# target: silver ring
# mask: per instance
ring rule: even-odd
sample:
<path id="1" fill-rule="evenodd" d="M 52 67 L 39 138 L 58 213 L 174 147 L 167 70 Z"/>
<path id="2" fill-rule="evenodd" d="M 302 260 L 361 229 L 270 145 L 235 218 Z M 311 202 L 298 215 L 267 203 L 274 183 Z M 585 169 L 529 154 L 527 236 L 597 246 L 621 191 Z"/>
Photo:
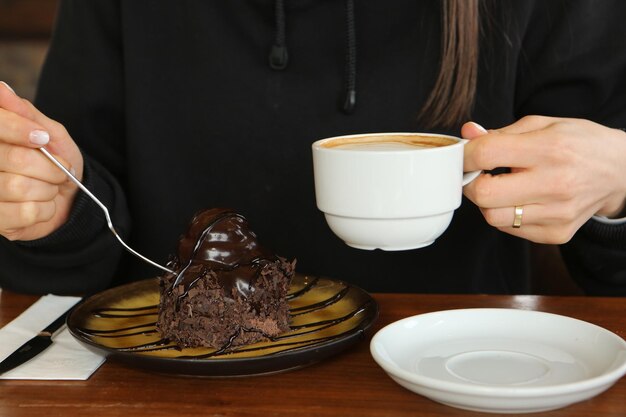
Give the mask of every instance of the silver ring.
<path id="1" fill-rule="evenodd" d="M 523 208 L 523 206 L 515 206 L 514 209 L 514 219 L 512 227 L 515 228 L 520 228 L 522 224 Z"/>

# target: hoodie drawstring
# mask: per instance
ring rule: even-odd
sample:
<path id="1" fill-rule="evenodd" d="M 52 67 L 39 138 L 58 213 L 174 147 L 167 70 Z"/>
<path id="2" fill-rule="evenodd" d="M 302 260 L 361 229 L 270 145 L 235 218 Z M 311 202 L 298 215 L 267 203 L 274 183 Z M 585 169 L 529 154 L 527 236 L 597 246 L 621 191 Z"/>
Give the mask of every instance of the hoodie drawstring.
<path id="1" fill-rule="evenodd" d="M 357 49 L 356 45 L 355 4 L 355 0 L 346 0 L 346 30 L 347 44 L 346 48 L 345 79 L 344 78 L 345 91 L 340 104 L 341 110 L 348 115 L 354 111 L 356 104 L 356 61 Z M 284 0 L 275 0 L 274 4 L 275 8 L 275 28 L 274 41 L 271 47 L 269 57 L 269 67 L 275 70 L 283 70 L 287 67 L 289 56 L 286 41 L 286 20 Z"/>
<path id="2" fill-rule="evenodd" d="M 269 56 L 269 67 L 275 70 L 283 70 L 287 67 L 288 61 L 288 52 L 286 44 L 286 24 L 284 0 L 275 0 L 275 26 L 276 24 L 274 43 L 271 48 Z"/>
<path id="3" fill-rule="evenodd" d="M 346 66 L 345 84 L 346 88 L 342 109 L 347 114 L 353 113 L 356 103 L 356 40 L 355 17 L 354 9 L 355 5 L 354 0 L 346 0 L 346 15 L 347 37 Z"/>

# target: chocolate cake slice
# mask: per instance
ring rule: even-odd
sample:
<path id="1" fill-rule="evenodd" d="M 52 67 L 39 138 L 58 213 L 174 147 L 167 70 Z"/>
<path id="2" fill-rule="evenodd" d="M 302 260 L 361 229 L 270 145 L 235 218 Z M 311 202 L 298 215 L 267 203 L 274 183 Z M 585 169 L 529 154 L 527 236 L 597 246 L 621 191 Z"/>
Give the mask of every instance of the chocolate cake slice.
<path id="1" fill-rule="evenodd" d="M 289 309 L 286 297 L 294 273 L 295 261 L 290 262 L 259 245 L 255 233 L 249 229 L 247 220 L 241 215 L 229 209 L 209 209 L 197 213 L 192 220 L 187 232 L 179 241 L 178 256 L 168 264 L 176 274 L 168 274 L 160 279 L 160 301 L 157 328 L 162 337 L 175 342 L 182 347 L 212 347 L 218 349 L 226 349 L 267 339 L 289 330 Z"/>

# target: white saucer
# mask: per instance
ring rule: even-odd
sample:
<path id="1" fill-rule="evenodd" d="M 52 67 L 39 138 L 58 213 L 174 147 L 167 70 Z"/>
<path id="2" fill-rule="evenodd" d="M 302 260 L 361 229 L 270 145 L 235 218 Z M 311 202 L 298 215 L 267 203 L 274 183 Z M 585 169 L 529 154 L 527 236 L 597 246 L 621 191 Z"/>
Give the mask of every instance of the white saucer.
<path id="1" fill-rule="evenodd" d="M 382 329 L 373 337 L 370 347 L 374 360 L 398 383 L 408 389 L 438 402 L 459 408 L 485 412 L 510 413 L 524 413 L 544 411 L 563 407 L 592 397 L 607 389 L 626 373 L 626 341 L 610 331 L 586 322 L 558 315 L 533 311 L 510 309 L 460 309 L 418 315 L 395 322 Z"/>

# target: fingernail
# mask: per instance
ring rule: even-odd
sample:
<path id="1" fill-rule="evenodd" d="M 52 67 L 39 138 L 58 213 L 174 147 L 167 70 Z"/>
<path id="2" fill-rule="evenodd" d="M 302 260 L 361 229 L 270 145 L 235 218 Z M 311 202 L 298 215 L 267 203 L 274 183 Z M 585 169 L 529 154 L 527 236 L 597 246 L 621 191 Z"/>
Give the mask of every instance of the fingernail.
<path id="1" fill-rule="evenodd" d="M 483 127 L 479 124 L 475 122 L 469 122 L 472 123 L 475 127 L 475 128 L 479 130 L 480 132 L 485 133 L 485 134 L 489 132 Z"/>
<path id="2" fill-rule="evenodd" d="M 72 176 L 76 177 L 76 169 L 75 171 L 74 167 L 70 167 L 69 169 L 69 173 L 70 172 Z"/>
<path id="3" fill-rule="evenodd" d="M 49 141 L 50 140 L 49 135 L 47 132 L 40 130 L 35 130 L 30 133 L 29 138 L 30 142 L 37 145 L 46 145 Z"/>
<path id="4" fill-rule="evenodd" d="M 4 81 L 0 81 L 1 85 L 2 84 L 14 94 L 16 94 L 14 90 L 5 82 Z"/>

